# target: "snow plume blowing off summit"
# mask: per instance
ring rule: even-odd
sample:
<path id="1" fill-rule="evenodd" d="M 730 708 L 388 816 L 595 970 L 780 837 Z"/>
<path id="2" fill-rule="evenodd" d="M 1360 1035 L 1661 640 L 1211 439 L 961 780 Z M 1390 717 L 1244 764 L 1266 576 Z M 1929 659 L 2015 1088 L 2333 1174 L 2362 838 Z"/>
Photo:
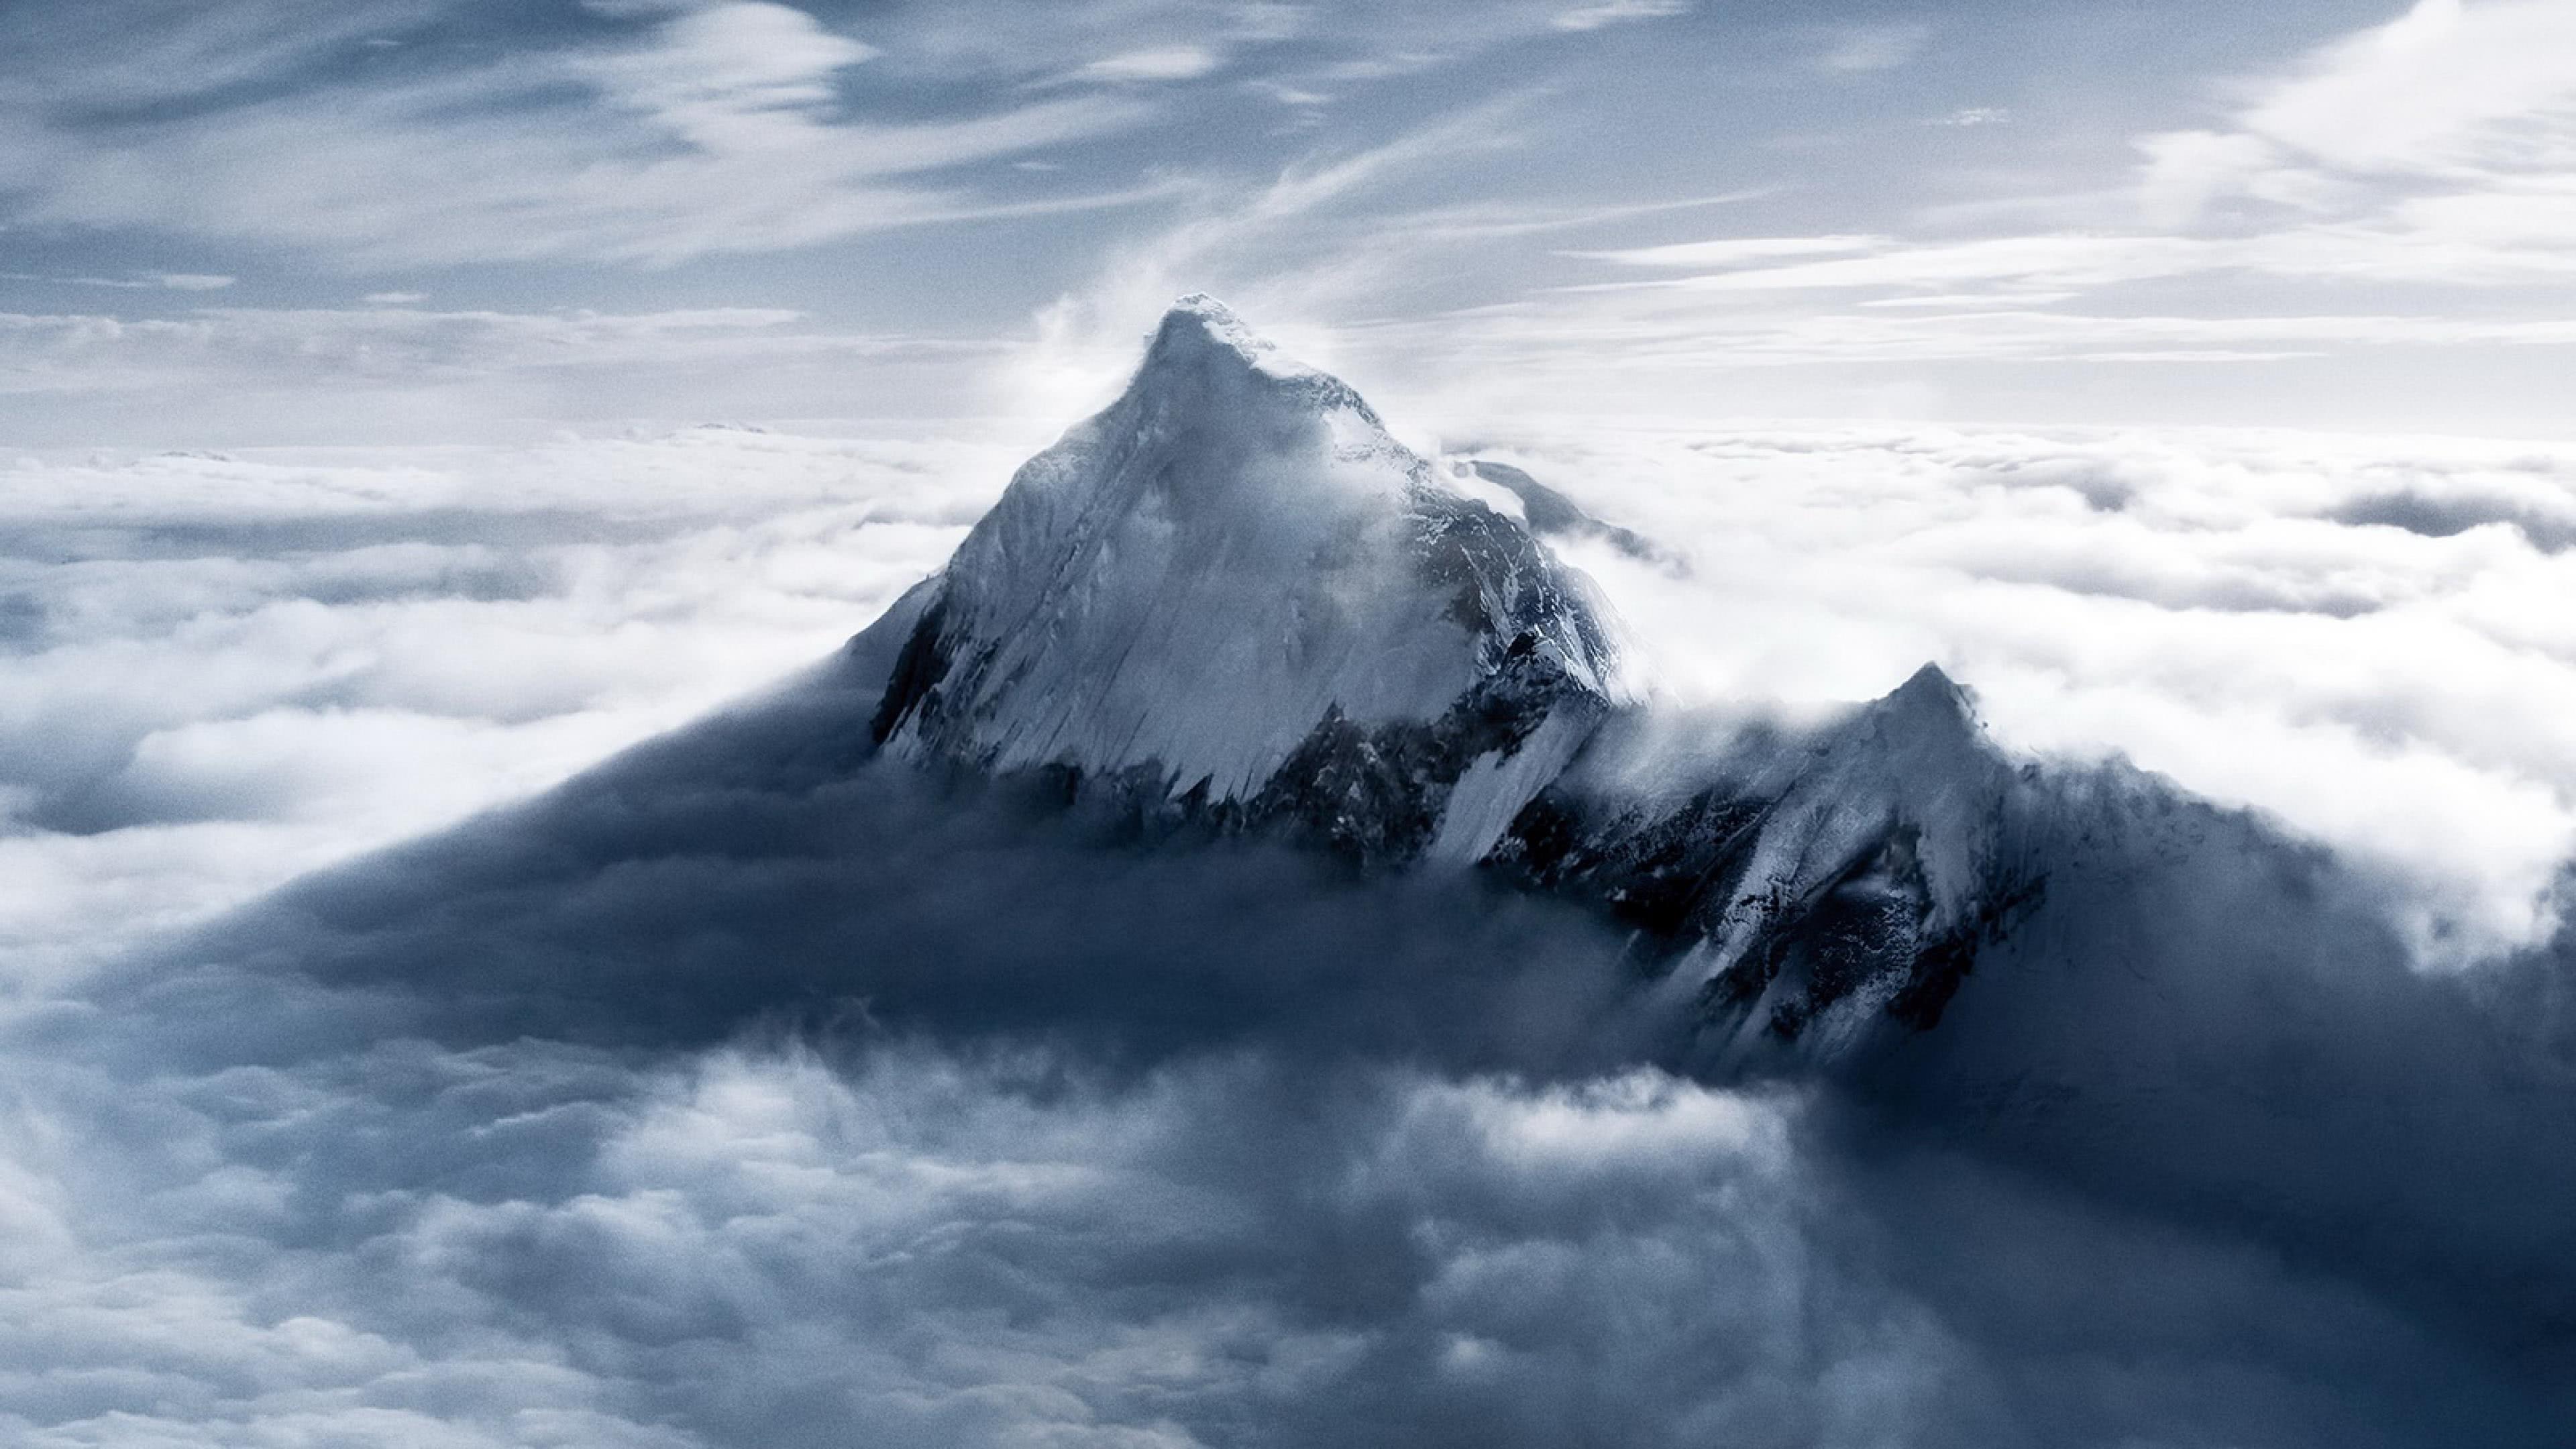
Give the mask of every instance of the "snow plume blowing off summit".
<path id="1" fill-rule="evenodd" d="M 766 695 L 626 753 L 529 802 L 305 880 L 9 1022 L 15 1177 L 1 1178 L 0 1288 L 16 1309 L 0 1416 L 14 1441 L 723 1445 L 2547 1445 L 2576 1414 L 2576 1060 L 2565 943 L 2459 976 L 2419 974 L 2371 884 L 2324 849 L 2136 770 L 2011 756 L 1938 667 L 1820 723 L 1707 717 L 1660 702 L 1592 586 L 1494 494 L 1494 477 L 1592 532 L 1652 548 L 1511 468 L 1450 470 L 1409 453 L 1344 383 L 1285 361 L 1216 303 L 1191 297 L 1166 316 L 1127 394 L 1027 464 L 946 566 L 833 656 Z"/>

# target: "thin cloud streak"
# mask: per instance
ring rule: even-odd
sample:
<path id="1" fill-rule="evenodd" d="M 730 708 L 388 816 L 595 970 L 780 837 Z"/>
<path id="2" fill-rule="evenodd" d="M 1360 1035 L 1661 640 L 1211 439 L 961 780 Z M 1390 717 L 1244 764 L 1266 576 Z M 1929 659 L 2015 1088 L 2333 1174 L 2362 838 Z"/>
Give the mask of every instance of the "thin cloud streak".
<path id="1" fill-rule="evenodd" d="M 1563 11 L 1552 17 L 1549 24 L 1560 30 L 1582 32 L 1626 22 L 1665 18 L 1684 13 L 1691 8 L 1691 0 L 1607 0 L 1607 2 Z"/>
<path id="2" fill-rule="evenodd" d="M 170 122 L 130 122 L 109 133 L 70 129 L 31 111 L 1 116 L 0 192 L 21 192 L 25 219 L 54 225 L 166 227 L 232 240 L 314 247 L 346 263 L 378 267 L 570 256 L 666 264 L 713 253 L 780 250 L 897 227 L 1132 202 L 1153 192 L 1132 187 L 1091 194 L 1009 197 L 907 179 L 1138 127 L 1155 114 L 1141 101 L 1101 94 L 1041 100 L 986 114 L 907 124 L 842 118 L 837 75 L 875 52 L 782 5 L 733 3 L 675 13 L 629 47 L 522 54 L 479 70 L 416 76 L 363 89 L 299 90 Z M 567 89 L 592 104 L 549 103 Z"/>
<path id="3" fill-rule="evenodd" d="M 1421 388 L 1437 373 L 1511 379 L 1491 402 L 1497 415 L 1531 394 L 1622 411 L 1679 412 L 1719 374 L 1804 368 L 1823 380 L 1769 382 L 1760 396 L 1800 398 L 1821 415 L 1895 387 L 1936 406 L 1946 394 L 1990 395 L 1995 366 L 2132 367 L 2146 362 L 2223 373 L 2292 405 L 2299 386 L 2260 370 L 2273 363 L 2314 363 L 2301 379 L 2413 365 L 2456 369 L 2459 353 L 2530 380 L 2531 359 L 2576 341 L 2576 194 L 2541 161 L 2576 147 L 2576 77 L 2555 59 L 2516 60 L 2512 83 L 2471 98 L 2442 78 L 2473 73 L 2498 46 L 2554 58 L 2568 49 L 2544 44 L 2555 9 L 2502 1 L 2481 7 L 2426 6 L 2394 27 L 2328 43 L 2241 89 L 2240 129 L 2207 135 L 2279 151 L 2335 107 L 2420 73 L 2430 90 L 2367 156 L 2347 145 L 2335 184 L 2296 206 L 2272 202 L 2242 215 L 2165 207 L 2162 162 L 2112 184 L 1973 207 L 1953 204 L 1827 232 L 1749 231 L 1639 245 L 1508 249 L 1507 238 L 1545 230 L 1498 216 L 1489 229 L 1369 188 L 1330 198 L 1329 225 L 1238 228 L 1186 218 L 1104 267 L 1099 286 L 1049 310 L 1043 347 L 1053 348 L 1068 307 L 1136 329 L 1159 292 L 1208 285 L 1293 322 L 1305 350 Z M 1299 192 L 1293 170 L 1273 186 L 1232 192 L 1227 209 L 1271 216 Z M 1593 214 L 1669 234 L 1655 211 L 1611 206 Z M 2185 132 L 2140 136 L 2151 156 Z M 1731 194 L 1778 198 L 1782 187 L 1748 187 Z M 2031 216 L 2051 218 L 2045 230 L 2012 229 Z M 2432 164 L 2475 152 L 2479 165 Z"/>

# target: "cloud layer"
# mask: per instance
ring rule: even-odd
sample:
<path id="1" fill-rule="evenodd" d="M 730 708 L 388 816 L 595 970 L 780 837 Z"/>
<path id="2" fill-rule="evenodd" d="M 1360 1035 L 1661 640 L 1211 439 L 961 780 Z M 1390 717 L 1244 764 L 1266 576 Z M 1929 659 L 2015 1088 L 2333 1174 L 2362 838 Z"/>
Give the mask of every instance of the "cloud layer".
<path id="1" fill-rule="evenodd" d="M 2128 942 L 2123 971 L 2040 938 L 1984 964 L 1938 1036 L 1863 1080 L 1733 1089 L 1675 1075 L 1673 1041 L 1616 937 L 1591 920 L 1454 877 L 1355 881 L 1303 860 L 1225 846 L 1151 850 L 1101 822 L 834 756 L 834 674 L 627 758 L 535 806 L 351 865 L 10 1015 L 5 1294 L 26 1332 L 0 1350 L 11 1430 L 31 1442 L 639 1443 L 1552 1444 L 1593 1432 L 1640 1444 L 2116 1444 L 2162 1435 L 2252 1444 L 2546 1443 L 2563 1419 L 2563 1311 L 2576 1271 L 2556 1237 L 2576 1095 L 2531 1064 L 2570 1043 L 2565 1015 L 2516 1010 L 2530 1043 L 2488 1041 L 2455 981 L 2419 977 L 2344 878 L 2244 821 L 2189 807 L 2148 829 L 2191 833 L 2196 851 L 2101 837 L 2053 896 L 2077 942 Z"/>
<path id="2" fill-rule="evenodd" d="M 1451 449 L 1521 463 L 1604 518 L 1645 531 L 1686 567 L 1568 541 L 1643 640 L 1664 687 L 1691 701 L 1767 701 L 1794 709 L 1877 694 L 1932 658 L 1971 684 L 2009 747 L 2081 756 L 2119 751 L 2210 796 L 2257 806 L 2387 873 L 2433 961 L 2461 961 L 2546 931 L 2555 871 L 2576 838 L 2564 694 L 2576 645 L 2557 624 L 2576 537 L 2567 459 L 2554 447 L 2267 436 L 1887 429 L 1452 433 Z M 216 903 L 297 869 L 528 788 L 820 654 L 942 558 L 1026 445 L 832 441 L 714 428 L 515 450 L 21 463 L 13 477 L 4 629 L 18 682 L 1 736 L 25 945 L 80 936 L 102 898 Z M 374 763 L 390 750 L 421 765 L 389 775 Z"/>
<path id="3" fill-rule="evenodd" d="M 2364 873 L 2240 815 L 2115 805 L 2149 785 L 2060 763 L 2099 872 L 2051 885 L 2068 930 L 1983 962 L 1928 1050 L 1855 1080 L 1761 1087 L 1702 1080 L 1617 939 L 1588 918 L 1453 879 L 1360 883 L 1262 852 L 1145 852 L 1108 824 L 852 766 L 865 710 L 825 673 L 575 786 L 221 916 L 287 876 L 511 797 L 825 651 L 947 551 L 1018 449 L 700 430 L 533 448 L 31 462 L 16 470 L 8 533 L 10 955 L 0 1286 L 22 1331 L 0 1347 L 0 1420 L 28 1443 L 760 1444 L 858 1436 L 905 1443 L 1552 1443 L 1608 1425 L 1622 1443 L 1947 1444 L 2549 1442 L 2574 1263 L 2555 1244 L 2575 1033 L 2560 954 L 2421 975 L 2536 934 L 2567 836 L 2562 712 L 2537 707 L 2569 647 L 2551 623 L 2571 531 L 2554 451 L 2307 437 L 1858 429 L 1462 437 L 1664 546 L 1646 557 L 1571 540 L 1686 702 L 1798 712 L 1882 689 L 1931 656 L 1976 686 L 2006 743 L 2089 756 L 2116 747 L 2333 844 Z"/>
<path id="4" fill-rule="evenodd" d="M 2566 530 L 2576 464 L 2561 449 L 2424 440 L 2386 443 L 2275 434 L 2109 434 L 1820 428 L 1569 435 L 1467 435 L 1450 443 L 1517 458 L 1600 513 L 1682 547 L 1688 571 L 1657 570 L 1605 547 L 1574 546 L 1657 656 L 1661 678 L 1686 699 L 1813 701 L 1871 696 L 1930 658 L 1972 685 L 2000 738 L 2020 749 L 2081 756 L 2118 751 L 2213 798 L 2253 805 L 2405 880 L 2429 956 L 2456 961 L 2548 929 L 2556 872 L 2576 846 L 2575 745 L 2552 698 L 2576 687 L 2555 601 L 2576 585 Z"/>
<path id="5" fill-rule="evenodd" d="M 11 862 L 4 911 L 13 974 L 22 979 L 113 953 L 129 931 L 232 902 L 300 871 L 531 789 L 821 654 L 942 558 L 1006 473 L 1011 452 L 962 444 L 826 441 L 704 427 L 657 438 L 487 450 L 243 459 L 195 455 L 19 463 L 11 475 L 0 603 L 12 687 L 0 717 L 0 850 Z"/>

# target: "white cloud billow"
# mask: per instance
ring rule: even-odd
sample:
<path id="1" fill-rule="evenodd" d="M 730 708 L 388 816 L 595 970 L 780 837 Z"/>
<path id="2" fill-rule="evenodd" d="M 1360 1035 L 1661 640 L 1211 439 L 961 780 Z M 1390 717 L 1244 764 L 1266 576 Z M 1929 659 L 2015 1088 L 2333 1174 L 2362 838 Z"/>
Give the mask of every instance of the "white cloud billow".
<path id="1" fill-rule="evenodd" d="M 162 455 L 121 463 L 19 463 L 0 515 L 21 538 L 58 540 L 72 562 L 0 575 L 14 686 L 0 709 L 0 936 L 22 981 L 110 958 L 131 935 L 194 917 L 341 857 L 533 789 L 820 655 L 938 562 L 1008 473 L 1011 450 L 970 444 L 833 442 L 710 427 L 654 440 L 567 443 L 526 450 L 430 450 L 293 462 Z M 209 540 L 202 551 L 167 558 L 147 546 L 153 529 Z"/>
<path id="2" fill-rule="evenodd" d="M 2183 215 L 2230 193 L 2309 201 L 2323 211 L 2380 177 L 2409 177 L 2457 187 L 2560 180 L 2576 152 L 2576 17 L 2550 0 L 2420 0 L 2405 16 L 2327 47 L 2260 89 L 2229 131 L 2181 133 L 2153 139 L 2149 192 Z"/>
<path id="3" fill-rule="evenodd" d="M 1530 428 L 1478 438 L 1607 517 L 1672 545 L 1694 565 L 1683 575 L 1576 545 L 1682 697 L 1793 709 L 1879 694 L 1932 658 L 1975 688 L 2008 745 L 2083 756 L 2118 750 L 2222 800 L 2256 805 L 2385 874 L 2431 959 L 2454 962 L 2534 937 L 2550 920 L 2552 877 L 2576 845 L 2576 639 L 2557 604 L 2576 589 L 2576 454 L 2549 446 L 2256 435 L 1866 428 L 1643 431 Z M 473 452 L 392 450 L 307 463 L 159 457 L 119 465 L 26 462 L 14 474 L 7 522 L 32 537 L 82 540 L 83 562 L 16 575 L 17 688 L 0 716 L 0 769 L 16 827 L 5 925 L 25 962 L 97 959 L 101 912 L 168 920 L 241 898 L 291 872 L 524 790 L 823 652 L 941 558 L 1033 438 L 966 444 L 838 442 L 718 428 L 663 437 Z M 117 543 L 149 528 L 197 530 L 237 555 L 160 559 Z M 415 762 L 397 773 L 367 766 L 390 750 Z"/>
<path id="4" fill-rule="evenodd" d="M 1578 548 L 1682 697 L 1747 709 L 1875 696 L 1930 658 L 1974 688 L 2007 746 L 2080 757 L 2117 751 L 2219 800 L 2256 806 L 2401 884 L 2400 908 L 2428 961 L 2455 965 L 2537 940 L 2555 924 L 2557 878 L 2576 848 L 2576 640 L 2551 602 L 2576 585 L 2576 453 L 2560 448 L 2423 439 L 2389 443 L 2284 434 L 2050 433 L 1844 427 L 1479 435 L 1601 513 L 1680 547 L 1693 566 L 1679 576 L 1598 546 Z"/>

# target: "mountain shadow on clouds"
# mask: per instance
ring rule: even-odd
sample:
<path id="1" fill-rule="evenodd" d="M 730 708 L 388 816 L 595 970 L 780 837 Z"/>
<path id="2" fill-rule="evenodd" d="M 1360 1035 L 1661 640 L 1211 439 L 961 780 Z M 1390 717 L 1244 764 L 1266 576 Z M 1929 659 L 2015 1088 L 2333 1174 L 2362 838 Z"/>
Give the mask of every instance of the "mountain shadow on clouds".
<path id="1" fill-rule="evenodd" d="M 2051 773 L 2032 848 L 2047 861 L 2046 901 L 1977 952 L 1974 976 L 1937 1029 L 1907 1035 L 1851 1065 L 1841 1080 L 1864 1139 L 1884 1147 L 1952 1147 L 2173 1223 L 2259 1243 L 2294 1271 L 2356 1281 L 2495 1351 L 2541 1382 L 2576 1384 L 2576 1239 L 2566 1212 L 2576 1195 L 2576 1071 L 2562 1000 L 2576 963 L 2565 943 L 2459 977 L 2423 973 L 2388 922 L 2376 889 L 2317 848 L 2286 840 L 2250 815 L 2213 808 L 2122 766 Z"/>
<path id="2" fill-rule="evenodd" d="M 1365 876 L 1328 857 L 1096 808 L 1044 773 L 996 780 L 879 760 L 865 730 L 885 675 L 854 650 L 755 702 L 631 751 L 535 800 L 311 877 L 136 964 L 113 989 L 121 1004 L 200 1040 L 206 1062 L 346 1049 L 373 1035 L 422 1035 L 460 1046 L 536 1035 L 617 1048 L 681 1049 L 709 1045 L 754 1027 L 1028 1037 L 1135 1064 L 1259 1041 L 1328 1059 L 1363 1053 L 1490 1069 L 1599 1070 L 1643 1050 L 1623 1001 L 1622 939 L 1586 913 L 1464 873 Z"/>
<path id="3" fill-rule="evenodd" d="M 463 1048 L 536 1037 L 649 1056 L 782 1027 L 860 1041 L 1039 1042 L 1116 1072 L 1245 1055 L 1328 1075 L 1386 1068 L 1572 1082 L 1644 1064 L 1725 1086 L 1760 1082 L 1810 1103 L 1800 1139 L 1852 1237 L 2011 1376 L 2052 1355 L 2242 1352 L 2300 1390 L 2250 1403 L 2227 1442 L 2317 1443 L 2364 1355 L 2334 1332 L 2209 1321 L 2230 1252 L 2287 1281 L 2351 1292 L 2445 1346 L 2383 1442 L 2540 1442 L 2576 1377 L 2576 1084 L 2558 1003 L 2571 976 L 2563 948 L 2456 978 L 2418 972 L 2370 885 L 2323 851 L 2131 770 L 2016 762 L 1983 735 L 1968 694 L 1936 669 L 1813 729 L 1708 721 L 1647 704 L 1588 581 L 1393 442 L 1355 393 L 1277 356 L 1203 299 L 1168 318 L 1130 394 L 1029 464 L 952 562 L 838 654 L 762 698 L 630 751 L 536 800 L 316 876 L 138 962 L 94 994 L 98 1015 L 62 1025 L 170 1063 L 295 1062 L 416 1036 Z M 2007 1384 L 1995 1442 L 2118 1443 L 2178 1409 Z M 2084 1243 L 2113 1244 L 2101 1277 L 2151 1323 L 2098 1323 L 2081 1312 Z M 2193 1269 L 2158 1297 L 2158 1246 Z"/>

